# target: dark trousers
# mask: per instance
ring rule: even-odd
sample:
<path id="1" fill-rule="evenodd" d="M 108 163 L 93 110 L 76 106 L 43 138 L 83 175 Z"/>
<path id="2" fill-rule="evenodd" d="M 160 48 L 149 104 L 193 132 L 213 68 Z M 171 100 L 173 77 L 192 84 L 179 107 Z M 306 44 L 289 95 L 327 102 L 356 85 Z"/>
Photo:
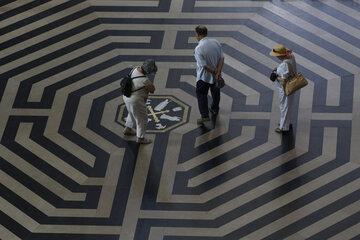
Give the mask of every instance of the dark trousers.
<path id="1" fill-rule="evenodd" d="M 198 80 L 196 84 L 196 92 L 198 103 L 199 110 L 202 118 L 206 118 L 209 117 L 208 100 L 208 92 L 210 88 L 212 99 L 211 110 L 216 113 L 218 113 L 219 109 L 220 95 L 220 89 L 215 86 L 215 84 L 210 84 L 205 82 L 201 80 Z"/>

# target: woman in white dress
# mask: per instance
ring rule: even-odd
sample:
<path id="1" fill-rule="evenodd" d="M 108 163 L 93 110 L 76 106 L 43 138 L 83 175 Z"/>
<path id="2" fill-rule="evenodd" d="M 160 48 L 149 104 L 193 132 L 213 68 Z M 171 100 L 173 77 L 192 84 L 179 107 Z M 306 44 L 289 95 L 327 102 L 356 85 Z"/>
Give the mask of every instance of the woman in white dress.
<path id="1" fill-rule="evenodd" d="M 157 67 L 153 59 L 146 59 L 142 65 L 134 68 L 131 74 L 132 79 L 132 92 L 130 97 L 122 96 L 125 103 L 128 113 L 126 120 L 124 131 L 124 135 L 137 135 L 137 142 L 141 144 L 148 144 L 152 142 L 151 139 L 145 138 L 146 127 L 148 119 L 146 103 L 149 93 L 154 93 L 155 89 L 153 83 L 149 80 L 148 76 L 156 73 Z"/>
<path id="2" fill-rule="evenodd" d="M 292 116 L 294 111 L 293 107 L 294 101 L 294 94 L 287 96 L 284 91 L 283 86 L 284 81 L 287 81 L 293 76 L 297 73 L 297 70 L 295 58 L 291 50 L 287 49 L 284 45 L 278 44 L 270 51 L 270 55 L 278 58 L 281 62 L 276 69 L 277 78 L 274 82 L 278 90 L 280 103 L 279 102 L 280 114 L 280 119 L 279 126 L 274 130 L 279 133 L 288 132 L 292 123 Z"/>

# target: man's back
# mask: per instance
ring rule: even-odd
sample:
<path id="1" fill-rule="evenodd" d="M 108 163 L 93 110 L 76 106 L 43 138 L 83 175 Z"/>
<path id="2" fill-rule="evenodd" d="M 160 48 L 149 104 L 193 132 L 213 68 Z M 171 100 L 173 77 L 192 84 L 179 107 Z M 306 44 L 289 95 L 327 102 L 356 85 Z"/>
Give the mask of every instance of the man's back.
<path id="1" fill-rule="evenodd" d="M 202 80 L 209 83 L 213 84 L 213 77 L 211 73 L 207 72 L 204 68 L 205 64 L 213 69 L 215 69 L 219 61 L 223 55 L 223 54 L 220 43 L 215 39 L 207 38 L 207 37 L 200 40 L 198 45 L 195 49 L 195 56 L 197 63 L 197 80 Z"/>

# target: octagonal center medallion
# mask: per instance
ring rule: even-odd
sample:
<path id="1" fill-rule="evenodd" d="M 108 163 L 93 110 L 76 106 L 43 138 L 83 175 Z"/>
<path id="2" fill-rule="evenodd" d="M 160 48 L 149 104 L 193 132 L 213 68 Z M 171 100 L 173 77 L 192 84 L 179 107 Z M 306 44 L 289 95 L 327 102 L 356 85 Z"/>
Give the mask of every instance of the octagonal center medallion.
<path id="1" fill-rule="evenodd" d="M 160 133 L 168 131 L 185 124 L 188 120 L 189 106 L 173 96 L 165 95 L 151 95 L 148 99 L 146 104 L 147 108 L 148 116 L 147 132 L 152 133 Z M 119 105 L 116 122 L 124 126 L 128 112 L 124 103 Z"/>

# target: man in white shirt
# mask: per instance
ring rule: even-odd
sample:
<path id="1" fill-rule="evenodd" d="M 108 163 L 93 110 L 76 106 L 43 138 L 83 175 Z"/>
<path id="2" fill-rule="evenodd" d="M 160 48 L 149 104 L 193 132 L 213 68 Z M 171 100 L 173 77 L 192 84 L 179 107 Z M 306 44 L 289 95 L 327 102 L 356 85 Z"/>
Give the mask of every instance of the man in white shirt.
<path id="1" fill-rule="evenodd" d="M 212 97 L 212 103 L 210 109 L 211 113 L 216 116 L 219 111 L 220 93 L 220 89 L 216 86 L 215 81 L 219 80 L 221 77 L 222 68 L 224 63 L 224 57 L 222 49 L 220 43 L 216 39 L 208 38 L 207 35 L 207 28 L 204 26 L 197 26 L 195 29 L 196 33 L 196 37 L 199 42 L 195 50 L 194 54 L 197 64 L 196 73 L 197 71 L 196 82 L 196 92 L 198 101 L 198 105 L 201 116 L 201 118 L 197 120 L 197 124 L 201 125 L 208 121 L 210 121 L 209 114 L 208 100 L 207 97 L 209 89 L 210 89 Z"/>

